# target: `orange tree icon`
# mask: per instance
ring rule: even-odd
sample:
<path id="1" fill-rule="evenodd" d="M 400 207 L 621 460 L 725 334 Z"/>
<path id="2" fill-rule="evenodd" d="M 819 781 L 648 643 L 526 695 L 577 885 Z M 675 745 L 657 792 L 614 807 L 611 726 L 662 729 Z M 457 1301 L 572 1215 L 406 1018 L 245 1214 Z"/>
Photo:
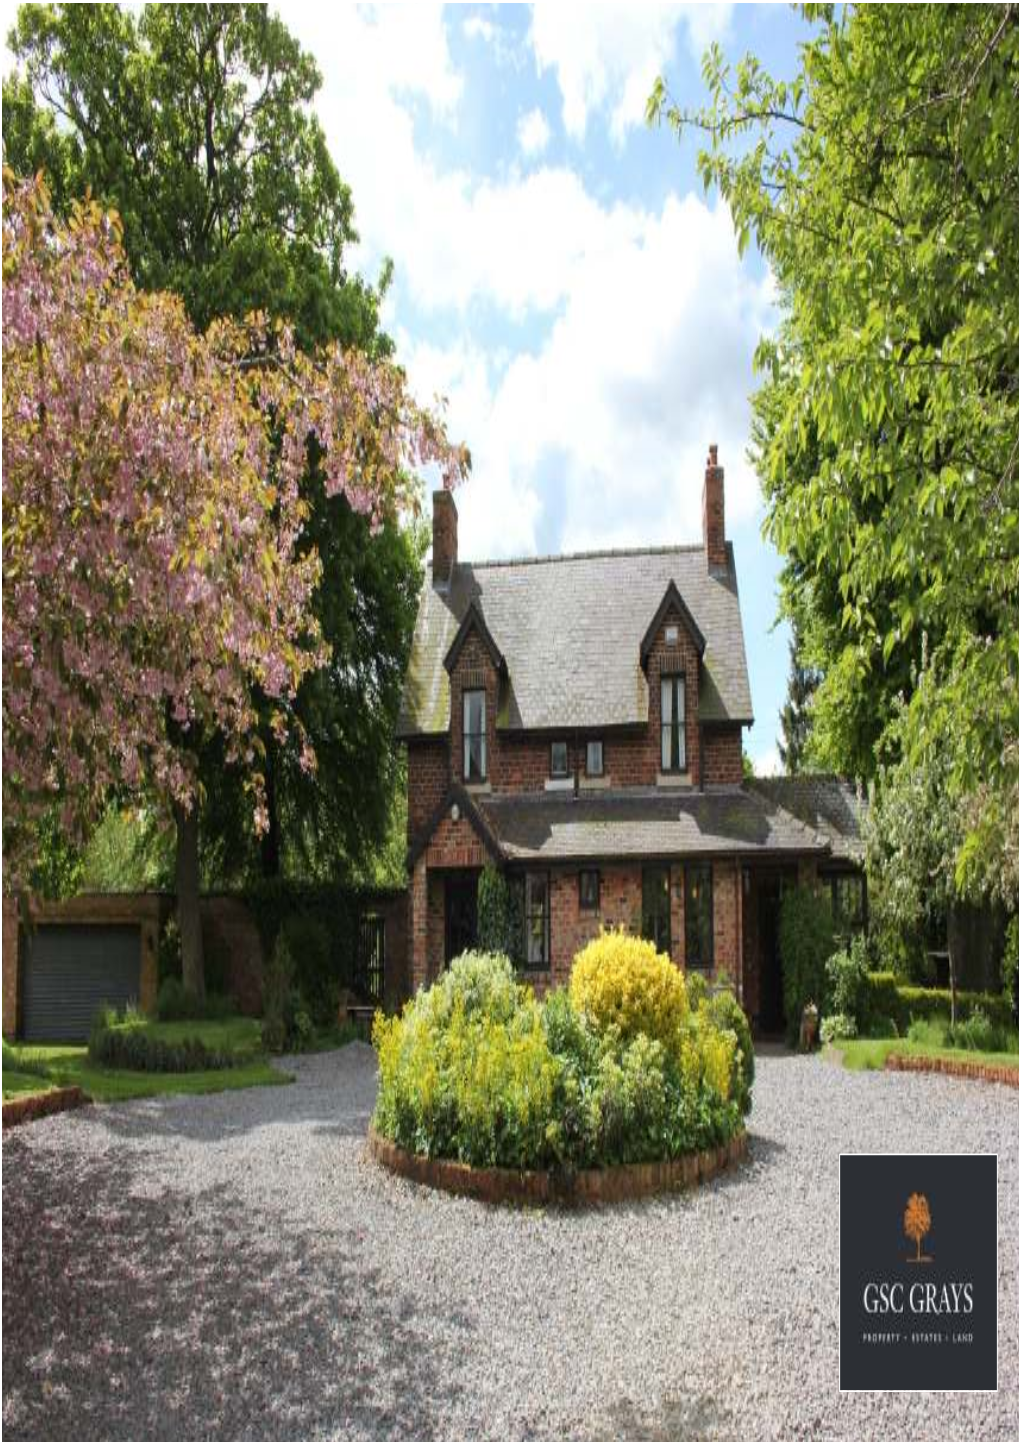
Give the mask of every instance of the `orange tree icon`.
<path id="1" fill-rule="evenodd" d="M 933 1259 L 921 1254 L 921 1242 L 931 1228 L 931 1216 L 928 1201 L 924 1194 L 912 1193 L 908 1200 L 904 1216 L 903 1226 L 905 1235 L 916 1244 L 917 1252 L 915 1257 L 907 1258 L 912 1262 L 928 1262 Z"/>

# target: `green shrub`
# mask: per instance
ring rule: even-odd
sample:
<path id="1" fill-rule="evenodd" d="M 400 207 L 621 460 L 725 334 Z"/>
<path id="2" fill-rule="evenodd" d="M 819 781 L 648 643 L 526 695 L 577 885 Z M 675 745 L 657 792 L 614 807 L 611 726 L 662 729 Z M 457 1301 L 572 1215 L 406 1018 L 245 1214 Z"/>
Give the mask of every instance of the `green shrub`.
<path id="1" fill-rule="evenodd" d="M 734 1059 L 734 1071 L 732 1093 L 744 1116 L 750 1112 L 755 1067 L 753 1041 L 747 1016 L 731 990 L 727 987 L 717 991 L 705 1000 L 704 1007 L 715 1026 L 733 1032 L 736 1038 L 737 1048 Z"/>
<path id="2" fill-rule="evenodd" d="M 702 972 L 689 970 L 685 974 L 685 979 L 689 1006 L 691 1010 L 696 1010 L 704 1003 L 708 995 L 708 987 L 706 977 Z"/>
<path id="3" fill-rule="evenodd" d="M 912 1019 L 938 1017 L 949 1023 L 951 1008 L 951 997 L 948 989 L 915 987 L 901 984 L 892 972 L 869 972 L 868 981 L 868 1010 L 871 1018 L 884 1017 L 894 1022 L 900 1034 L 906 1033 Z M 976 1008 L 980 1009 L 1005 1033 L 1015 1033 L 1016 1025 L 1009 1000 L 1004 996 L 977 992 L 957 991 L 957 1013 L 959 1021 L 966 1020 Z"/>
<path id="4" fill-rule="evenodd" d="M 524 929 L 523 896 L 521 887 L 493 866 L 486 866 L 479 877 L 477 904 L 477 924 L 478 948 L 483 953 L 505 955 L 518 962 L 524 955 Z"/>
<path id="5" fill-rule="evenodd" d="M 854 1016 L 839 1012 L 831 1012 L 821 1021 L 820 1032 L 821 1042 L 826 1045 L 842 1040 L 849 1040 L 855 1038 L 858 1034 L 858 1026 Z"/>
<path id="6" fill-rule="evenodd" d="M 408 1004 L 399 1018 L 376 1017 L 372 1036 L 379 1056 L 379 1090 L 374 1122 L 378 1131 L 408 1150 L 432 1157 L 453 1157 L 471 1164 L 535 1168 L 576 1168 L 671 1157 L 728 1139 L 740 1124 L 740 1102 L 731 1094 L 737 1048 L 733 1030 L 716 1026 L 706 1012 L 697 1024 L 685 1014 L 682 1025 L 675 1024 L 675 994 L 664 991 L 672 1020 L 670 1044 L 639 1030 L 625 1037 L 616 1021 L 601 1026 L 563 990 L 553 992 L 542 1005 L 516 977 L 506 956 L 471 953 L 456 959 L 443 977 Z"/>
<path id="7" fill-rule="evenodd" d="M 264 969 L 263 980 L 263 1019 L 261 1032 L 263 1046 L 269 1051 L 276 1053 L 302 1051 L 308 1045 L 314 1033 L 314 1025 L 309 1008 L 295 982 L 295 962 L 290 947 L 287 929 L 283 929 L 278 936 L 271 958 Z"/>
<path id="8" fill-rule="evenodd" d="M 869 960 L 866 939 L 858 934 L 852 938 L 849 947 L 834 952 L 826 964 L 827 984 L 827 1012 L 853 1018 L 858 1031 L 864 1031 L 868 1020 L 869 987 L 868 982 Z"/>
<path id="9" fill-rule="evenodd" d="M 290 958 L 292 971 L 291 982 L 302 998 L 301 1009 L 308 1013 L 314 1024 L 325 1027 L 337 1018 L 341 978 L 333 971 L 327 927 L 314 915 L 306 912 L 298 912 L 288 918 L 281 927 L 277 942 L 286 946 Z"/>
<path id="10" fill-rule="evenodd" d="M 197 997 L 195 993 L 185 988 L 179 977 L 169 976 L 162 981 L 157 995 L 156 1014 L 160 1021 L 189 1020 L 221 1020 L 233 1014 L 234 1005 L 231 997 L 209 993 L 203 998 Z"/>
<path id="11" fill-rule="evenodd" d="M 233 1053 L 207 1047 L 198 1037 L 172 1042 L 152 1036 L 141 1024 L 114 1025 L 108 1008 L 101 1008 L 94 1018 L 88 1044 L 89 1059 L 97 1065 L 109 1068 L 156 1073 L 175 1073 L 227 1069 L 238 1063 Z"/>
<path id="12" fill-rule="evenodd" d="M 975 1006 L 967 1018 L 948 1028 L 947 1038 L 951 1046 L 976 1051 L 1006 1051 L 1010 1044 L 1003 1029 L 995 1024 L 985 1011 L 979 1006 Z"/>
<path id="13" fill-rule="evenodd" d="M 789 1040 L 795 1042 L 799 1034 L 802 1013 L 807 1003 L 814 1003 L 822 1014 L 825 1010 L 827 988 L 826 965 L 835 947 L 830 901 L 822 892 L 805 887 L 798 887 L 784 893 L 780 909 L 779 944 L 782 961 L 784 1002 Z"/>
<path id="14" fill-rule="evenodd" d="M 617 1030 L 623 1043 L 641 1034 L 661 1041 L 674 1055 L 678 1051 L 682 1027 L 689 1010 L 684 974 L 666 957 L 657 952 L 653 943 L 621 931 L 606 931 L 589 943 L 574 959 L 570 981 L 570 999 L 575 1008 L 587 1016 L 598 1031 L 605 1033 L 611 1027 Z"/>
<path id="15" fill-rule="evenodd" d="M 910 1042 L 926 1046 L 939 1048 L 949 1045 L 947 1037 L 948 1023 L 939 1019 L 919 1018 L 911 1022 L 906 1034 Z"/>

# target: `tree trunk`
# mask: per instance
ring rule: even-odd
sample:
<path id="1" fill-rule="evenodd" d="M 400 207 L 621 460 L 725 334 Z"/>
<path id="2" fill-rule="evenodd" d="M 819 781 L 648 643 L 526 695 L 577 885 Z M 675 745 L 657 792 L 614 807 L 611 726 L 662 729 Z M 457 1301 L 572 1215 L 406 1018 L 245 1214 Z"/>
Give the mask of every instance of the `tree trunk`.
<path id="1" fill-rule="evenodd" d="M 177 902 L 177 915 L 181 941 L 183 985 L 201 999 L 205 996 L 204 961 L 199 903 L 199 836 L 197 803 L 193 802 L 191 809 L 187 812 L 179 805 L 175 805 L 176 843 L 175 875 Z"/>
<path id="2" fill-rule="evenodd" d="M 957 970 L 959 935 L 959 916 L 955 905 L 950 904 L 947 916 L 947 943 L 951 1014 L 951 1025 L 955 1027 L 957 1020 Z"/>

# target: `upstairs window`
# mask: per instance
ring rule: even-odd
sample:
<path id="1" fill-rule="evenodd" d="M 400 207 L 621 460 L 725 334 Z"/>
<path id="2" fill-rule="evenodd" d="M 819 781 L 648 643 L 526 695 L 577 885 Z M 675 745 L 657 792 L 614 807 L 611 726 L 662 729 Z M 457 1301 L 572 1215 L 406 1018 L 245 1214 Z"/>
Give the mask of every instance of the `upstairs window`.
<path id="1" fill-rule="evenodd" d="M 712 969 L 714 954 L 713 904 L 712 870 L 710 865 L 686 865 L 685 870 L 684 916 L 686 965 L 688 969 Z"/>
<path id="2" fill-rule="evenodd" d="M 484 690 L 466 690 L 463 694 L 463 773 L 465 782 L 484 782 L 487 775 L 486 712 L 486 696 Z"/>
<path id="3" fill-rule="evenodd" d="M 591 777 L 601 777 L 604 773 L 603 744 L 601 740 L 588 740 L 586 747 L 586 776 Z"/>
<path id="4" fill-rule="evenodd" d="M 566 741 L 553 741 L 551 745 L 550 774 L 553 779 L 561 779 L 569 776 L 569 767 L 568 746 Z"/>
<path id="5" fill-rule="evenodd" d="M 681 675 L 663 675 L 661 679 L 661 767 L 663 772 L 681 772 L 686 770 L 685 721 L 685 678 Z"/>

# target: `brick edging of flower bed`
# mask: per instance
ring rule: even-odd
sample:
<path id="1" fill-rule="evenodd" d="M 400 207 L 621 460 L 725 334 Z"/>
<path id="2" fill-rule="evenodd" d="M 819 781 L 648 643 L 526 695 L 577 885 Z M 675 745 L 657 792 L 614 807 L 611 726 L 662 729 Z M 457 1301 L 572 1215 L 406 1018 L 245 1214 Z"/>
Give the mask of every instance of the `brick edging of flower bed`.
<path id="1" fill-rule="evenodd" d="M 53 1089 L 7 1100 L 2 1103 L 2 1130 L 39 1118 L 90 1104 L 90 1098 L 77 1086 Z"/>
<path id="2" fill-rule="evenodd" d="M 905 1054 L 891 1053 L 885 1059 L 885 1070 L 937 1073 L 969 1079 L 1003 1084 L 1018 1089 L 1018 1068 L 1005 1065 L 984 1063 L 963 1059 L 918 1056 Z"/>
<path id="3" fill-rule="evenodd" d="M 728 1144 L 671 1160 L 571 1172 L 521 1171 L 504 1168 L 477 1168 L 455 1161 L 422 1157 L 400 1148 L 370 1127 L 367 1142 L 369 1152 L 379 1164 L 407 1179 L 440 1190 L 486 1202 L 537 1205 L 583 1206 L 634 1200 L 660 1193 L 684 1189 L 709 1180 L 746 1155 L 747 1133 L 741 1130 Z"/>

